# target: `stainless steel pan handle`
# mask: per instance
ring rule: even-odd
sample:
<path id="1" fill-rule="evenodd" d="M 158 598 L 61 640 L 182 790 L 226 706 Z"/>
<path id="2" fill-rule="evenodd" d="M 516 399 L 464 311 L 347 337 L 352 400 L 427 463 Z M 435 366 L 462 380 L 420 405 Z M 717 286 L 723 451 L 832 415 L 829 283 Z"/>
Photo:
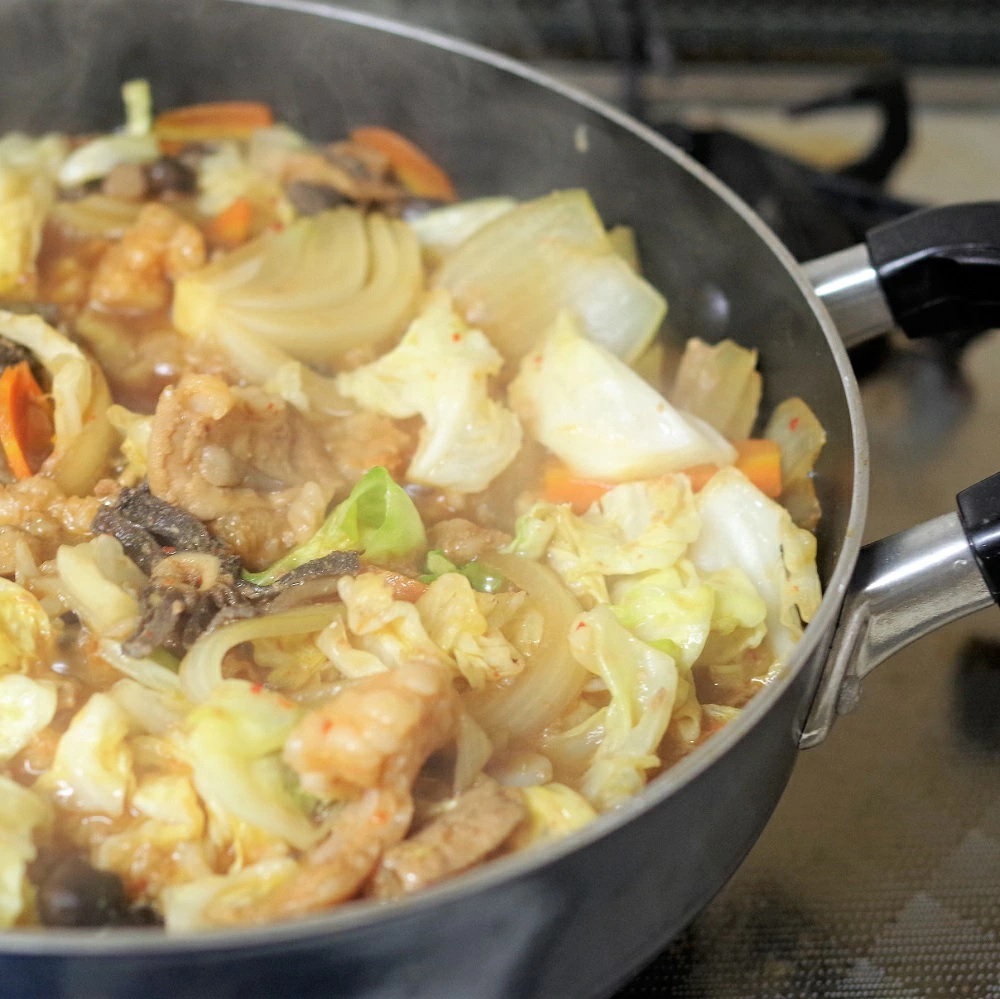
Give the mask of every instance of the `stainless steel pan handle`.
<path id="1" fill-rule="evenodd" d="M 850 581 L 823 675 L 799 743 L 804 748 L 823 741 L 837 715 L 857 705 L 862 678 L 896 651 L 946 623 L 1000 601 L 1000 473 L 963 491 L 957 498 L 959 510 L 863 547 Z M 829 310 L 847 346 L 853 346 L 895 327 L 913 336 L 1000 327 L 1000 202 L 929 209 L 876 229 L 868 235 L 866 243 L 805 265 L 806 274 Z"/>

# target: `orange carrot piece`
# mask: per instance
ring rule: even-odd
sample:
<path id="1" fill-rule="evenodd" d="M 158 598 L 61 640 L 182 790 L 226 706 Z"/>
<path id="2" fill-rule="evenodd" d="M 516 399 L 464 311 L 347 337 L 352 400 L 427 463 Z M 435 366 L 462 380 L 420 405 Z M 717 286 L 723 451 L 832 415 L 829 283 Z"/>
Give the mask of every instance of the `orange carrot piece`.
<path id="1" fill-rule="evenodd" d="M 577 476 L 571 469 L 560 463 L 553 463 L 546 468 L 543 481 L 543 496 L 546 501 L 558 504 L 569 503 L 575 513 L 582 514 L 596 501 L 612 488 L 614 484 Z"/>
<path id="2" fill-rule="evenodd" d="M 737 452 L 737 458 L 733 466 L 741 471 L 758 489 L 770 498 L 777 499 L 781 494 L 783 488 L 781 474 L 781 455 L 779 445 L 774 441 L 766 439 L 747 439 L 733 442 Z M 683 470 L 691 481 L 692 489 L 696 492 L 701 490 L 719 469 L 714 464 L 702 464 Z"/>
<path id="3" fill-rule="evenodd" d="M 350 134 L 350 142 L 373 150 L 385 156 L 400 182 L 413 194 L 420 197 L 450 202 L 456 201 L 457 197 L 452 181 L 442 168 L 409 140 L 397 132 L 385 127 L 372 126 L 354 129 Z"/>
<path id="4" fill-rule="evenodd" d="M 245 242 L 250 235 L 253 215 L 252 204 L 245 197 L 237 197 L 227 208 L 211 219 L 206 228 L 206 234 L 212 243 L 228 248 L 233 248 Z"/>
<path id="5" fill-rule="evenodd" d="M 251 101 L 222 101 L 180 107 L 165 111 L 157 115 L 154 121 L 154 134 L 164 144 L 191 142 L 216 139 L 246 139 L 257 129 L 272 126 L 274 122 L 273 112 L 267 104 Z"/>
<path id="6" fill-rule="evenodd" d="M 4 370 L 0 378 L 0 443 L 11 471 L 19 481 L 34 474 L 51 451 L 54 427 L 50 403 L 36 381 L 27 362 L 21 362 Z"/>
<path id="7" fill-rule="evenodd" d="M 767 496 L 775 499 L 780 496 L 783 488 L 781 473 L 781 452 L 777 442 L 767 439 L 746 439 L 734 443 L 738 453 L 736 467 Z"/>

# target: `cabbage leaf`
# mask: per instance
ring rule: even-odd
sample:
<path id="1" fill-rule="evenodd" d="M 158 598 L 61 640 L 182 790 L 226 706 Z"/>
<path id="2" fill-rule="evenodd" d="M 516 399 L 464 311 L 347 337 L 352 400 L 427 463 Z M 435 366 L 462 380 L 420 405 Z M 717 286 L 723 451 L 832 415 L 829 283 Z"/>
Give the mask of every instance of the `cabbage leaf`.
<path id="1" fill-rule="evenodd" d="M 658 748 L 670 722 L 678 687 L 678 672 L 674 659 L 669 655 L 639 640 L 621 625 L 608 606 L 601 605 L 579 616 L 570 631 L 570 646 L 576 660 L 602 681 L 610 696 L 609 704 L 597 710 L 582 726 L 591 732 L 600 732 L 600 741 L 580 783 L 582 794 L 601 812 L 621 803 L 645 787 L 647 771 L 659 766 Z"/>
<path id="2" fill-rule="evenodd" d="M 795 526 L 786 510 L 763 494 L 737 469 L 723 469 L 712 477 L 695 499 L 702 524 L 701 534 L 690 550 L 690 559 L 701 572 L 714 572 L 734 566 L 742 571 L 766 606 L 767 640 L 778 664 L 787 663 L 803 629 L 803 622 L 808 622 L 819 605 L 821 594 L 816 562 L 816 538 L 809 532 Z"/>
<path id="3" fill-rule="evenodd" d="M 419 513 L 405 490 L 395 482 L 385 468 L 377 466 L 368 470 L 355 486 L 347 498 L 334 508 L 312 538 L 294 548 L 267 569 L 257 573 L 245 573 L 246 578 L 261 584 L 268 584 L 298 566 L 337 551 L 359 550 L 368 560 L 376 563 L 409 556 L 426 546 L 426 537 Z"/>
<path id="4" fill-rule="evenodd" d="M 338 391 L 365 407 L 399 419 L 420 415 L 424 421 L 418 446 L 406 474 L 409 481 L 464 492 L 481 492 L 515 458 L 522 440 L 520 424 L 514 414 L 489 396 L 487 378 L 499 372 L 504 360 L 479 330 L 470 328 L 454 310 L 447 294 L 439 291 L 429 295 L 423 308 L 394 349 L 367 366 L 337 376 Z"/>
<path id="5" fill-rule="evenodd" d="M 465 678 L 473 689 L 480 689 L 488 683 L 498 683 L 517 675 L 524 667 L 524 660 L 499 629 L 493 628 L 477 602 L 477 595 L 467 578 L 456 572 L 442 574 L 429 585 L 427 590 L 415 604 L 430 639 L 447 655 L 459 674 Z"/>
<path id="6" fill-rule="evenodd" d="M 654 336 L 667 309 L 663 297 L 617 254 L 590 197 L 584 190 L 564 190 L 517 205 L 480 228 L 446 256 L 435 276 L 435 283 L 451 293 L 458 309 L 470 322 L 483 329 L 507 360 L 516 362 L 535 347 L 561 311 L 570 309 L 586 336 L 629 363 L 638 356 Z"/>
<path id="7" fill-rule="evenodd" d="M 592 805 L 580 794 L 564 784 L 555 782 L 521 788 L 522 797 L 527 809 L 527 816 L 512 836 L 511 845 L 517 850 L 539 843 L 548 842 L 566 835 L 586 825 L 598 815 Z"/>
<path id="8" fill-rule="evenodd" d="M 578 597 L 588 606 L 610 601 L 606 577 L 638 574 L 671 567 L 685 552 L 698 535 L 700 525 L 689 480 L 684 476 L 666 476 L 659 479 L 624 484 L 611 489 L 583 515 L 575 515 L 568 504 L 537 503 L 519 521 L 512 549 L 523 555 L 534 554 L 547 533 L 551 530 L 545 549 L 549 563 Z M 521 551 L 515 546 L 526 541 L 530 550 Z"/>
<path id="9" fill-rule="evenodd" d="M 293 702 L 265 688 L 240 680 L 224 680 L 187 718 L 183 732 L 175 737 L 192 767 L 194 783 L 199 795 L 219 808 L 300 849 L 306 849 L 317 841 L 321 833 L 291 791 L 293 776 L 280 758 L 287 737 L 305 712 Z"/>
<path id="10" fill-rule="evenodd" d="M 734 462 L 736 451 L 711 425 L 677 410 L 635 372 L 598 343 L 586 339 L 568 313 L 563 312 L 550 329 L 541 346 L 526 355 L 508 393 L 511 406 L 534 437 L 581 476 L 615 482 L 647 478 L 704 463 L 726 466 Z"/>

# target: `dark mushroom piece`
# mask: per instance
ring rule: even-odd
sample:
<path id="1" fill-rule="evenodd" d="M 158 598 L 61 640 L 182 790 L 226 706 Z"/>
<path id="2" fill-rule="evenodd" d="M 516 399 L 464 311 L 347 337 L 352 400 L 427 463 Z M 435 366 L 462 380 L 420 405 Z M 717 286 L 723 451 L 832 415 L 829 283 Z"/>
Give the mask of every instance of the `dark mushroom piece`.
<path id="1" fill-rule="evenodd" d="M 115 873 L 96 869 L 80 856 L 72 856 L 57 863 L 46 872 L 37 887 L 37 905 L 40 921 L 44 926 L 71 928 L 94 928 L 108 926 L 142 926 L 163 925 L 160 916 L 150 906 L 132 906 L 128 898 L 121 878 Z"/>

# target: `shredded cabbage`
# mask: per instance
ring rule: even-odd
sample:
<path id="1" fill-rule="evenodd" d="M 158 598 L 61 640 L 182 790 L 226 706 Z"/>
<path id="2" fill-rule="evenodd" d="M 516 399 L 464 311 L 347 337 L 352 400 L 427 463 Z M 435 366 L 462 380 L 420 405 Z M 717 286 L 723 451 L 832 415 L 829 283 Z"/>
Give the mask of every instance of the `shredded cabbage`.
<path id="1" fill-rule="evenodd" d="M 685 476 L 666 476 L 660 479 L 624 484 L 611 489 L 583 515 L 575 515 L 568 505 L 537 503 L 519 521 L 512 549 L 521 554 L 534 554 L 547 536 L 544 547 L 549 563 L 577 596 L 588 606 L 609 601 L 607 577 L 636 574 L 672 567 L 698 535 L 700 524 L 689 482 Z M 526 542 L 525 550 L 516 546 Z"/>
<path id="2" fill-rule="evenodd" d="M 417 601 L 416 608 L 431 640 L 448 655 L 457 670 L 473 689 L 480 689 L 488 683 L 498 683 L 518 675 L 524 667 L 524 661 L 499 629 L 492 628 L 477 601 L 477 595 L 467 578 L 453 571 L 442 575 L 428 586 L 427 590 Z"/>
<path id="3" fill-rule="evenodd" d="M 122 436 L 121 453 L 126 463 L 119 476 L 119 481 L 125 486 L 135 486 L 147 476 L 149 442 L 152 430 L 152 416 L 135 413 L 118 404 L 108 407 L 107 414 L 110 424 Z"/>
<path id="4" fill-rule="evenodd" d="M 426 546 L 426 537 L 420 516 L 408 494 L 392 478 L 384 468 L 377 466 L 365 473 L 347 498 L 335 507 L 313 537 L 293 549 L 267 569 L 257 573 L 245 573 L 246 578 L 261 584 L 270 583 L 298 566 L 336 551 L 358 550 L 369 560 L 378 563 L 408 556 Z"/>
<path id="5" fill-rule="evenodd" d="M 701 420 L 675 410 L 661 395 L 630 368 L 599 344 L 586 339 L 568 313 L 561 313 L 539 348 L 527 354 L 509 391 L 510 404 L 533 436 L 581 476 L 614 482 L 641 479 L 706 463 L 722 466 L 733 464 L 737 452 L 718 432 Z"/>
<path id="6" fill-rule="evenodd" d="M 409 481 L 464 492 L 481 492 L 513 459 L 521 446 L 521 428 L 516 416 L 489 396 L 487 378 L 499 372 L 504 360 L 479 330 L 469 328 L 454 310 L 448 295 L 439 291 L 429 295 L 424 306 L 409 327 L 398 346 L 369 365 L 337 376 L 338 391 L 365 407 L 399 419 L 420 415 L 424 421 L 417 450 L 406 473 Z"/>
<path id="7" fill-rule="evenodd" d="M 287 225 L 295 218 L 295 212 L 277 178 L 268 175 L 255 164 L 250 162 L 241 147 L 236 142 L 222 142 L 202 160 L 198 173 L 199 198 L 198 209 L 204 215 L 213 216 L 223 212 L 239 199 L 246 199 L 264 215 Z"/>

